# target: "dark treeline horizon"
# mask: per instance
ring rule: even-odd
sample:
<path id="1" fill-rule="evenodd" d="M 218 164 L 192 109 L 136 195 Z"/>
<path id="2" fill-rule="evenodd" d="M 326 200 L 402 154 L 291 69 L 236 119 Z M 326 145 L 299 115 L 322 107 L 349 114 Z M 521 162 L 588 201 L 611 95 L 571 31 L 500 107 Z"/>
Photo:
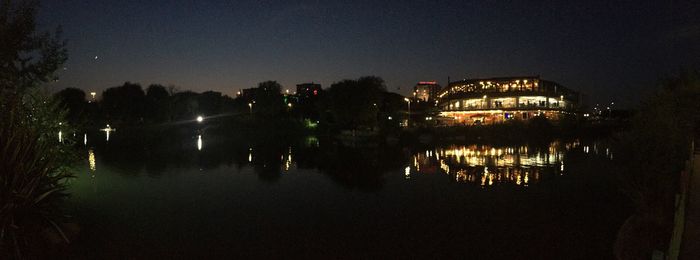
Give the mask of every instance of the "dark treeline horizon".
<path id="1" fill-rule="evenodd" d="M 215 91 L 196 92 L 189 90 L 180 91 L 177 87 L 158 84 L 151 84 L 145 87 L 138 83 L 126 82 L 122 85 L 108 88 L 94 98 L 83 90 L 78 88 L 66 88 L 54 94 L 61 106 L 67 110 L 67 120 L 74 125 L 89 127 L 101 127 L 106 124 L 119 125 L 144 125 L 173 122 L 192 121 L 201 116 L 205 118 L 260 119 L 270 120 L 289 119 L 327 124 L 339 129 L 372 129 L 389 124 L 398 126 L 400 117 L 405 116 L 406 104 L 403 96 L 388 91 L 382 78 L 374 76 L 367 76 L 356 79 L 347 79 L 336 82 L 330 86 L 310 95 L 292 94 L 284 93 L 280 84 L 275 81 L 264 81 L 234 97 Z"/>

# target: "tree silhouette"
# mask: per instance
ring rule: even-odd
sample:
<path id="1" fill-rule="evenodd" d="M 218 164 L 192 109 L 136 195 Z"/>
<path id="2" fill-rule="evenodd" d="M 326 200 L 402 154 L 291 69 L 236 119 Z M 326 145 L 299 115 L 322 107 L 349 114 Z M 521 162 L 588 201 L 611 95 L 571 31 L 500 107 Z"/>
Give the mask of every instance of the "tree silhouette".
<path id="1" fill-rule="evenodd" d="M 253 94 L 252 100 L 254 100 L 253 111 L 256 115 L 264 117 L 276 117 L 281 115 L 285 110 L 285 106 L 283 98 L 281 94 L 282 86 L 275 81 L 265 81 L 259 83 Z"/>
<path id="2" fill-rule="evenodd" d="M 57 92 L 54 96 L 58 101 L 60 105 L 68 110 L 67 116 L 66 116 L 68 120 L 71 124 L 76 125 L 80 123 L 84 120 L 84 113 L 86 109 L 86 101 L 85 97 L 86 95 L 84 91 L 80 89 L 74 88 L 67 88 Z"/>
<path id="3" fill-rule="evenodd" d="M 54 73 L 67 60 L 67 51 L 65 47 L 65 43 L 61 38 L 61 29 L 57 28 L 53 33 L 36 33 L 36 15 L 38 6 L 35 1 L 20 1 L 16 3 L 10 0 L 0 2 L 0 90 L 22 93 L 23 90 L 58 79 Z"/>
<path id="4" fill-rule="evenodd" d="M 374 76 L 368 76 L 353 80 L 345 80 L 332 84 L 329 90 L 329 94 L 328 107 L 337 126 L 342 129 L 373 128 L 377 126 L 377 117 L 382 99 L 382 94 L 386 92 L 386 87 L 382 78 Z"/>
<path id="5" fill-rule="evenodd" d="M 154 122 L 163 122 L 168 118 L 168 114 L 170 105 L 170 95 L 164 86 L 156 84 L 152 84 L 147 88 L 146 93 L 145 117 Z"/>
<path id="6" fill-rule="evenodd" d="M 108 120 L 114 120 L 117 122 L 130 123 L 134 123 L 143 119 L 144 114 L 145 94 L 140 85 L 127 82 L 122 86 L 110 88 L 104 91 L 102 95 L 102 105 Z"/>

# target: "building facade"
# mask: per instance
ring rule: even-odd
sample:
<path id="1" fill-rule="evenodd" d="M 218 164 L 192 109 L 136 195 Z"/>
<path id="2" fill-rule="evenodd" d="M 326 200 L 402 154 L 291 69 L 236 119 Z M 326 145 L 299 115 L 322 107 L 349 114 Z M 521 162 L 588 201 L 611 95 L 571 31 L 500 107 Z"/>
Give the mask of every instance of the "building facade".
<path id="1" fill-rule="evenodd" d="M 500 123 L 510 120 L 526 120 L 537 116 L 541 116 L 553 120 L 559 119 L 565 115 L 573 115 L 579 108 L 580 94 L 551 81 L 541 79 L 537 76 L 527 76 L 525 77 L 510 77 L 475 79 L 468 79 L 449 83 L 447 87 L 439 92 L 437 102 L 441 110 L 440 114 L 445 124 L 454 125 L 467 125 Z"/>
<path id="2" fill-rule="evenodd" d="M 421 81 L 414 86 L 414 90 L 413 94 L 415 100 L 420 101 L 429 102 L 427 101 L 432 101 L 436 99 L 441 87 L 437 82 L 433 81 Z"/>

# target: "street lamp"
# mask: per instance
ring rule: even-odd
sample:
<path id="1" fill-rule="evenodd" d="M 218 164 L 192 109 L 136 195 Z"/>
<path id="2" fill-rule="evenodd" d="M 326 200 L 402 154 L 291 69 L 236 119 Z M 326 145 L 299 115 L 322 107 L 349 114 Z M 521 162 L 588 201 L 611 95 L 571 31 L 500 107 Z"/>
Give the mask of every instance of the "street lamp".
<path id="1" fill-rule="evenodd" d="M 411 112 L 410 108 L 411 100 L 409 98 L 405 98 L 403 99 L 407 102 L 408 106 L 408 115 L 407 117 L 406 126 L 409 127 L 410 117 Z"/>
<path id="2" fill-rule="evenodd" d="M 198 116 L 197 115 L 196 120 L 198 123 L 202 123 L 204 119 L 203 116 Z"/>

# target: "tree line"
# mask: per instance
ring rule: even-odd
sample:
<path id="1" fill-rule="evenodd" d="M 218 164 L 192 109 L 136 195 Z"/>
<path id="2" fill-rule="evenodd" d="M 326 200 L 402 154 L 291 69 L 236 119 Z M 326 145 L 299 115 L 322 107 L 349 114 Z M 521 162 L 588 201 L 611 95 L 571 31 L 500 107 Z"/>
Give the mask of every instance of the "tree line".
<path id="1" fill-rule="evenodd" d="M 365 76 L 360 78 L 339 81 L 311 96 L 282 94 L 282 87 L 277 81 L 265 81 L 239 95 L 232 97 L 216 91 L 207 91 L 199 93 L 191 91 L 180 91 L 174 87 L 168 87 L 158 84 L 152 84 L 144 88 L 140 84 L 127 82 L 120 86 L 112 87 L 103 91 L 99 100 L 94 100 L 79 88 L 66 88 L 54 94 L 55 99 L 67 110 L 67 121 L 74 125 L 89 127 L 100 127 L 106 124 L 131 126 L 178 122 L 192 120 L 198 116 L 224 118 L 232 120 L 271 120 L 290 119 L 320 123 L 339 129 L 375 129 L 392 125 L 398 126 L 399 118 L 405 115 L 406 104 L 401 95 L 387 91 L 384 79 L 374 76 Z"/>

